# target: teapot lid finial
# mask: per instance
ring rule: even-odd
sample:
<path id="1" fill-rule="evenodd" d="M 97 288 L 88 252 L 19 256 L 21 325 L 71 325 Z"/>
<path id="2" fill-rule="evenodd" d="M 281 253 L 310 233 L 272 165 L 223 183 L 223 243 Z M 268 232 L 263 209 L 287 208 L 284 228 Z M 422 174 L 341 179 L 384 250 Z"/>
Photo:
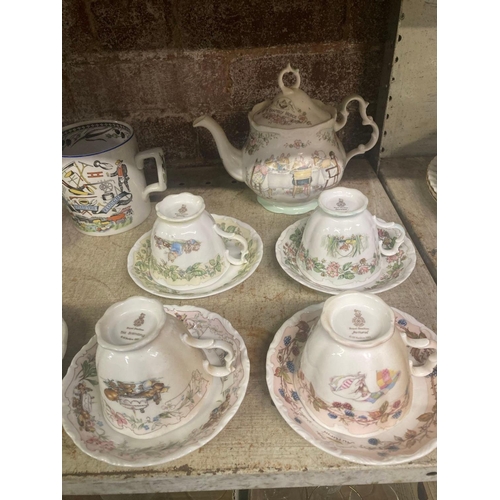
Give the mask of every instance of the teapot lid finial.
<path id="1" fill-rule="evenodd" d="M 269 105 L 263 107 L 252 117 L 255 124 L 263 126 L 285 129 L 292 129 L 304 127 L 310 127 L 326 121 L 333 117 L 332 115 L 321 102 L 310 98 L 306 93 L 299 88 L 301 81 L 300 73 L 298 69 L 293 69 L 289 63 L 286 68 L 281 71 L 278 78 L 278 84 L 282 92 L 269 102 Z M 283 76 L 287 73 L 293 73 L 295 77 L 295 82 L 290 86 L 286 86 L 283 80 Z"/>
<path id="2" fill-rule="evenodd" d="M 299 89 L 301 80 L 300 73 L 298 69 L 293 69 L 289 63 L 286 68 L 281 71 L 278 79 L 278 83 L 284 95 L 289 95 L 293 94 L 293 89 Z M 283 81 L 283 76 L 289 72 L 293 73 L 296 79 L 295 83 L 290 87 L 286 86 Z"/>

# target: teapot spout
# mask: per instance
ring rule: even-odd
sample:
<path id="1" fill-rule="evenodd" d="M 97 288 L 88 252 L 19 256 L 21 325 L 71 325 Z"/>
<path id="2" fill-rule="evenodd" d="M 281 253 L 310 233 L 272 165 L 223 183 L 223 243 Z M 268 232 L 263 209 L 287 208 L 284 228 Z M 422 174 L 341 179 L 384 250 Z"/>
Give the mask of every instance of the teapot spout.
<path id="1" fill-rule="evenodd" d="M 208 129 L 214 137 L 218 150 L 223 162 L 224 166 L 230 175 L 235 179 L 239 181 L 244 182 L 245 179 L 242 164 L 243 155 L 242 151 L 237 149 L 229 143 L 226 135 L 220 126 L 214 119 L 207 115 L 203 115 L 195 120 L 192 125 L 195 127 L 204 127 Z"/>

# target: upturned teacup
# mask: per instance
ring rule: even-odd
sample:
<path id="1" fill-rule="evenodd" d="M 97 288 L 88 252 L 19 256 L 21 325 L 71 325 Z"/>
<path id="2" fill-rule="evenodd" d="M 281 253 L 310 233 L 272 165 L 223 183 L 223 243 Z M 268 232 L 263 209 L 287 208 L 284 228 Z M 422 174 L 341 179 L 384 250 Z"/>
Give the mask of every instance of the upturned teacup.
<path id="1" fill-rule="evenodd" d="M 321 315 L 307 340 L 298 364 L 294 382 L 306 410 L 317 423 L 328 429 L 351 436 L 373 436 L 401 422 L 410 409 L 412 401 L 412 377 L 429 375 L 436 366 L 437 352 L 430 354 L 424 365 L 415 368 L 409 358 L 408 346 L 419 349 L 437 349 L 436 341 L 426 339 L 411 339 L 396 329 L 394 312 L 383 300 L 373 294 L 348 291 L 332 297 L 325 302 Z"/>
<path id="2" fill-rule="evenodd" d="M 325 191 L 319 196 L 317 208 L 306 222 L 297 256 L 297 264 L 301 273 L 313 281 L 323 285 L 347 289 L 367 284 L 376 279 L 381 271 L 381 255 L 388 256 L 396 254 L 405 237 L 405 231 L 402 226 L 393 222 L 385 223 L 374 216 L 367 210 L 368 198 L 358 190 L 341 187 Z M 388 248 L 378 237 L 378 228 L 393 228 L 400 234 L 390 239 Z"/>
<path id="3" fill-rule="evenodd" d="M 205 204 L 202 197 L 187 192 L 175 195 L 169 195 L 156 205 L 157 218 L 153 226 L 150 237 L 151 249 L 150 272 L 154 281 L 175 290 L 188 290 L 210 285 L 221 279 L 231 266 L 240 266 L 245 263 L 248 250 L 248 243 L 242 236 L 224 231 L 218 227 L 212 215 L 205 210 Z M 242 248 L 240 258 L 237 259 L 231 256 L 223 238 L 239 242 Z"/>
<path id="4" fill-rule="evenodd" d="M 161 303 L 154 299 L 137 296 L 115 304 L 108 308 L 96 325 L 97 342 L 96 365 L 102 409 L 106 421 L 117 431 L 131 437 L 141 439 L 157 437 L 183 426 L 196 416 L 215 378 L 229 375 L 233 370 L 234 351 L 228 342 L 210 339 L 199 339 L 192 337 L 183 322 L 165 312 Z M 201 349 L 216 349 L 226 351 L 225 366 L 212 366 Z"/>

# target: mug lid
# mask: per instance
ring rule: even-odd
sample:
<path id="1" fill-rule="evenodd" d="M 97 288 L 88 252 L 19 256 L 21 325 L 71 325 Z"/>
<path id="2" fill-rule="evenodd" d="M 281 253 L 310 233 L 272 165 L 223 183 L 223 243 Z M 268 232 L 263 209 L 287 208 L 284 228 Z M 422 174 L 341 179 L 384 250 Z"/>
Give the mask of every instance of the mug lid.
<path id="1" fill-rule="evenodd" d="M 293 70 L 289 64 L 280 74 L 278 79 L 278 83 L 282 91 L 271 101 L 267 101 L 269 104 L 263 107 L 256 112 L 252 117 L 253 122 L 257 125 L 281 129 L 291 129 L 311 127 L 324 122 L 332 118 L 332 115 L 320 101 L 310 98 L 304 91 L 299 88 L 301 79 L 298 68 Z M 293 73 L 296 79 L 295 83 L 290 87 L 286 86 L 283 81 L 283 75 L 289 72 Z"/>

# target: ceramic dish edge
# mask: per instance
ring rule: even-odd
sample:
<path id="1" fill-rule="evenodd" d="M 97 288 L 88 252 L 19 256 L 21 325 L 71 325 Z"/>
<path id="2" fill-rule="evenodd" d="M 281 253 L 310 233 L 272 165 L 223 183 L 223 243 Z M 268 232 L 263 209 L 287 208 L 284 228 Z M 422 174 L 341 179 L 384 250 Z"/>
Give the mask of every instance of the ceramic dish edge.
<path id="1" fill-rule="evenodd" d="M 202 438 L 188 447 L 188 451 L 181 449 L 169 456 L 167 460 L 161 459 L 148 461 L 144 459 L 144 463 L 133 464 L 120 462 L 119 460 L 112 460 L 106 459 L 94 452 L 84 449 L 81 445 L 80 440 L 73 429 L 69 427 L 65 420 L 65 412 L 69 408 L 67 403 L 63 399 L 62 403 L 63 419 L 63 428 L 72 440 L 75 445 L 85 454 L 97 460 L 116 466 L 131 468 L 145 467 L 163 464 L 178 459 L 195 451 L 203 446 L 217 436 L 226 426 L 238 411 L 245 396 L 248 387 L 250 372 L 250 363 L 246 346 L 244 340 L 239 333 L 231 324 L 228 320 L 216 313 L 212 312 L 200 307 L 190 306 L 175 306 L 163 305 L 167 312 L 173 311 L 180 312 L 182 311 L 199 312 L 206 315 L 207 319 L 214 318 L 220 321 L 226 330 L 233 335 L 235 332 L 241 341 L 240 357 L 244 375 L 240 385 L 242 389 L 240 397 L 221 419 L 214 432 L 206 438 Z M 77 359 L 81 353 L 87 351 L 95 345 L 97 341 L 95 334 L 78 352 L 73 358 L 62 383 L 62 390 L 63 398 L 71 382 L 68 376 L 77 366 Z"/>
<path id="2" fill-rule="evenodd" d="M 64 319 L 63 317 L 62 320 L 62 358 L 63 360 L 66 353 L 68 341 L 68 329 L 67 324 Z"/>
<path id="3" fill-rule="evenodd" d="M 434 199 L 437 201 L 437 156 L 432 159 L 427 168 L 426 173 L 426 182 L 429 190 Z"/>
<path id="4" fill-rule="evenodd" d="M 355 463 L 366 465 L 396 465 L 406 463 L 424 457 L 437 448 L 437 438 L 433 439 L 416 453 L 410 456 L 389 459 L 382 461 L 373 460 L 368 458 L 364 459 L 341 452 L 334 454 L 329 450 L 322 446 L 320 442 L 311 438 L 309 434 L 303 430 L 301 426 L 295 423 L 288 417 L 286 409 L 281 400 L 277 398 L 274 392 L 274 373 L 272 368 L 271 359 L 282 338 L 277 335 L 282 331 L 285 324 L 295 321 L 301 316 L 308 313 L 314 312 L 322 307 L 324 303 L 314 304 L 299 311 L 283 322 L 277 331 L 269 347 L 266 358 L 266 381 L 270 395 L 281 416 L 292 429 L 309 443 L 328 454 L 335 457 Z M 396 308 L 391 307 L 394 311 L 407 317 L 417 325 L 420 325 L 435 336 L 435 333 L 408 313 L 404 313 Z"/>
<path id="5" fill-rule="evenodd" d="M 367 283 L 366 287 L 362 285 L 358 287 L 346 289 L 334 288 L 327 291 L 326 286 L 318 284 L 298 273 L 291 271 L 282 261 L 282 253 L 280 249 L 283 247 L 283 243 L 285 239 L 290 232 L 292 228 L 297 227 L 309 218 L 305 217 L 292 224 L 283 230 L 275 245 L 275 256 L 280 266 L 285 272 L 289 276 L 296 282 L 301 284 L 311 289 L 330 295 L 336 295 L 348 290 L 353 291 L 365 291 L 371 293 L 382 293 L 398 286 L 408 279 L 413 272 L 416 265 L 417 260 L 415 247 L 409 237 L 405 235 L 404 242 L 408 249 L 407 256 L 412 259 L 406 273 L 399 277 L 375 289 L 369 287 L 372 283 Z"/>
<path id="6" fill-rule="evenodd" d="M 251 277 L 261 263 L 263 256 L 263 243 L 261 238 L 254 228 L 234 217 L 212 214 L 217 223 L 222 219 L 228 219 L 236 222 L 250 232 L 250 238 L 257 241 L 257 256 L 255 261 L 247 272 L 238 279 L 234 279 L 233 283 L 230 282 L 218 288 L 211 288 L 217 285 L 217 281 L 213 286 L 206 287 L 210 289 L 187 295 L 183 295 L 182 292 L 178 293 L 158 293 L 145 287 L 141 280 L 136 276 L 132 270 L 134 266 L 134 255 L 142 241 L 147 235 L 151 233 L 151 230 L 143 234 L 134 244 L 130 250 L 127 257 L 127 270 L 130 277 L 138 287 L 150 294 L 164 298 L 176 300 L 188 300 L 208 297 L 225 292 L 239 285 Z"/>

